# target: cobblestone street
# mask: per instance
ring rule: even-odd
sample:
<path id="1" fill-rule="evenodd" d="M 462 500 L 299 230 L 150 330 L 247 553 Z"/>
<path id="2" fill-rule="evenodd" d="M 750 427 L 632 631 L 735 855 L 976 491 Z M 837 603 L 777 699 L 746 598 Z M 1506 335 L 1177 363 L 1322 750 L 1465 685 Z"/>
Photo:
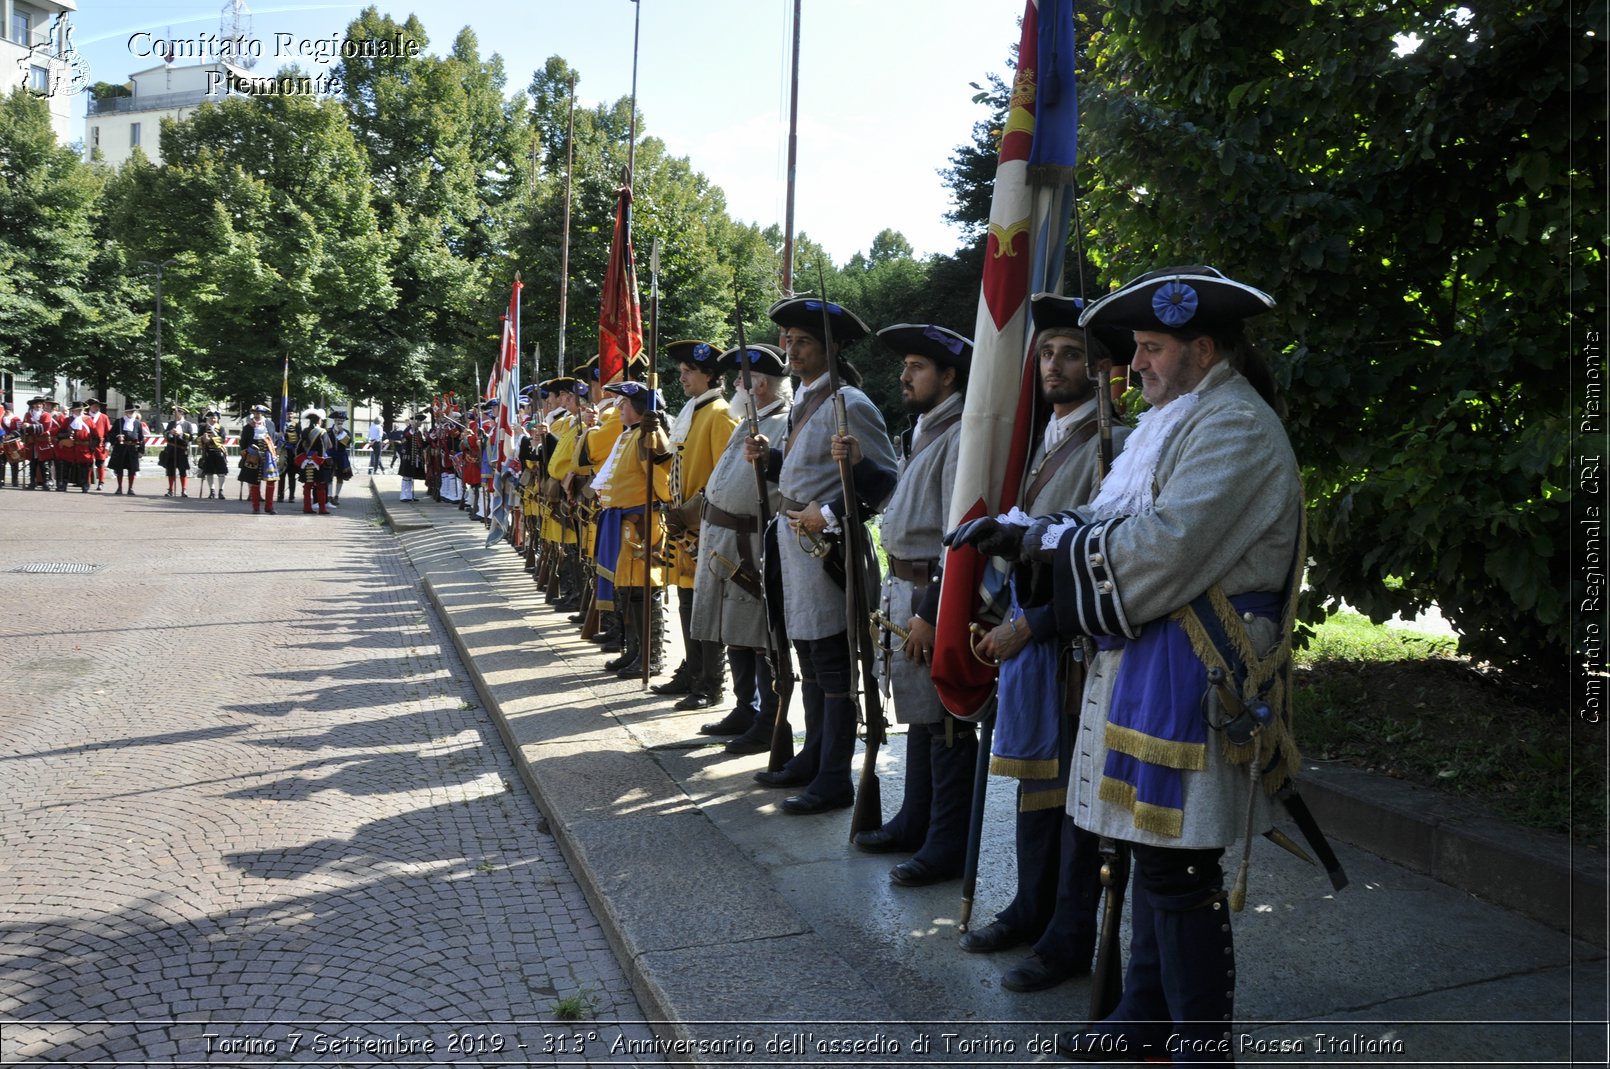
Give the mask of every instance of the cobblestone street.
<path id="1" fill-rule="evenodd" d="M 0 1022 L 4 1063 L 106 1063 L 606 1063 L 613 1038 L 650 1036 L 635 997 L 596 920 L 392 537 L 378 522 L 362 475 L 349 484 L 336 516 L 303 516 L 299 502 L 259 517 L 237 501 L 163 500 L 158 478 L 143 477 L 140 496 L 0 491 L 0 563 L 8 612 L 0 620 L 0 851 Z M 89 574 L 18 571 L 48 564 L 94 564 Z"/>

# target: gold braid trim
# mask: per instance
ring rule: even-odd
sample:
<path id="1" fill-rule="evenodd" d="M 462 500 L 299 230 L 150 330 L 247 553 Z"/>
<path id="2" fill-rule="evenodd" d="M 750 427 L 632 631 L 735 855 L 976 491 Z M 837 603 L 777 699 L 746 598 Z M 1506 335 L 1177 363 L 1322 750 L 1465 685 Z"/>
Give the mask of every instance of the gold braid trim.
<path id="1" fill-rule="evenodd" d="M 1042 759 L 1010 758 L 992 755 L 990 761 L 990 774 L 1026 780 L 1055 779 L 1059 773 L 1057 758 Z"/>
<path id="2" fill-rule="evenodd" d="M 1179 838 L 1183 832 L 1183 811 L 1137 801 L 1135 787 L 1123 781 L 1103 776 L 1098 789 L 1098 796 L 1101 800 L 1121 806 L 1132 814 L 1133 824 L 1137 829 L 1172 838 Z"/>
<path id="3" fill-rule="evenodd" d="M 1251 761 L 1264 761 L 1266 754 L 1277 755 L 1262 777 L 1264 793 L 1273 794 L 1301 765 L 1293 730 L 1290 676 L 1297 604 L 1301 588 L 1301 571 L 1306 559 L 1307 512 L 1299 501 L 1299 528 L 1287 600 L 1280 621 L 1279 641 L 1262 657 L 1254 650 L 1247 628 L 1218 583 L 1208 590 L 1209 602 L 1224 632 L 1248 670 L 1241 689 L 1242 699 L 1249 705 L 1260 700 L 1266 702 L 1273 714 L 1272 720 L 1247 745 L 1233 746 L 1225 733 L 1220 732 L 1220 751 L 1230 764 L 1244 765 Z M 1217 667 L 1230 677 L 1231 671 L 1197 616 L 1188 605 L 1170 614 L 1187 636 L 1198 659 L 1209 669 Z"/>
<path id="4" fill-rule="evenodd" d="M 1205 768 L 1205 744 L 1171 741 L 1150 736 L 1131 728 L 1115 725 L 1109 722 L 1105 728 L 1105 743 L 1108 749 L 1115 750 L 1150 764 L 1184 770 L 1201 770 Z"/>
<path id="5" fill-rule="evenodd" d="M 1025 791 L 1021 794 L 1019 812 L 1030 812 L 1064 808 L 1066 802 L 1067 790 L 1065 786 L 1052 789 L 1032 792 Z"/>

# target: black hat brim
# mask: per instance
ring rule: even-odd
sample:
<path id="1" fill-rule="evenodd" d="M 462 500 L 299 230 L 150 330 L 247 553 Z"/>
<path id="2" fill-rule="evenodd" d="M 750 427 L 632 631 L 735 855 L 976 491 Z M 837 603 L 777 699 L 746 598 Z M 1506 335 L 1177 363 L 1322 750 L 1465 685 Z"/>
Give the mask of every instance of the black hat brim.
<path id="1" fill-rule="evenodd" d="M 833 340 L 842 346 L 848 346 L 870 335 L 872 330 L 858 316 L 839 305 L 814 297 L 803 296 L 783 299 L 768 309 L 768 317 L 782 329 L 794 328 L 805 330 L 814 336 L 822 337 L 824 304 L 830 321 Z"/>
<path id="2" fill-rule="evenodd" d="M 747 346 L 752 373 L 782 377 L 787 374 L 786 359 L 780 349 L 763 343 L 755 343 Z M 719 367 L 724 371 L 741 372 L 743 363 L 740 357 L 740 349 L 735 347 L 720 355 Z"/>
<path id="3" fill-rule="evenodd" d="M 1273 309 L 1274 299 L 1267 293 L 1229 278 L 1210 267 L 1192 267 L 1152 272 L 1141 276 L 1091 304 L 1080 317 L 1080 325 L 1129 330 L 1162 331 L 1196 331 L 1236 325 L 1246 319 Z"/>
<path id="4" fill-rule="evenodd" d="M 930 359 L 940 366 L 965 372 L 969 369 L 973 348 L 971 340 L 945 328 L 924 324 L 896 324 L 878 331 L 876 336 L 889 350 L 898 356 L 918 355 Z"/>

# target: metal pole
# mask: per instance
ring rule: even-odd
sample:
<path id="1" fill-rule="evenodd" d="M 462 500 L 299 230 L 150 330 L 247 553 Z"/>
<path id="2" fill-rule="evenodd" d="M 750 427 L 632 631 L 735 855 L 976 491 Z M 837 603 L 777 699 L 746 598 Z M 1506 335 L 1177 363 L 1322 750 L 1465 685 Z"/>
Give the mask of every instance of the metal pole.
<path id="1" fill-rule="evenodd" d="M 575 94 L 574 95 L 575 76 L 573 72 L 569 78 L 569 114 L 567 132 L 567 155 L 562 239 L 561 244 L 561 289 L 558 314 L 559 320 L 556 367 L 561 375 L 566 371 L 565 354 L 568 284 L 568 271 L 572 194 Z"/>
<path id="2" fill-rule="evenodd" d="M 796 172 L 798 132 L 798 101 L 801 29 L 801 0 L 794 0 L 793 13 L 793 43 L 792 48 L 785 212 L 785 228 L 783 254 L 783 275 L 782 284 L 784 297 L 793 296 L 793 258 Z"/>
<path id="3" fill-rule="evenodd" d="M 155 383 L 154 387 L 156 411 L 160 417 L 162 402 L 162 349 L 161 344 L 162 284 L 163 266 L 158 264 L 157 271 L 155 293 L 156 308 L 155 313 Z"/>

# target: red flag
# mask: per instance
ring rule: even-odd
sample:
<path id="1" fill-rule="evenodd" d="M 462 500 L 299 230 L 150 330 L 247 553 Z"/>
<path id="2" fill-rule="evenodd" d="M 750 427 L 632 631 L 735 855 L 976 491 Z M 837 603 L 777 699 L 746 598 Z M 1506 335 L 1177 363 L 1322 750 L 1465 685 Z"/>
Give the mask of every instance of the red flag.
<path id="1" fill-rule="evenodd" d="M 599 357 L 600 382 L 605 385 L 623 380 L 631 364 L 642 358 L 643 330 L 631 237 L 631 190 L 623 186 L 618 191 L 618 203 L 600 314 Z"/>
<path id="2" fill-rule="evenodd" d="M 1028 0 L 1022 26 L 1018 58 L 993 192 L 984 268 L 949 527 L 976 517 L 998 514 L 1017 503 L 1030 450 L 1038 388 L 1035 363 L 1029 357 L 1028 299 L 1034 291 L 1060 291 L 1062 267 L 1072 205 L 1073 130 L 1076 126 L 1071 84 L 1059 85 L 1059 78 L 1071 76 L 1072 0 Z M 972 716 L 992 698 L 996 672 L 972 654 L 970 627 L 985 607 L 979 592 L 989 564 L 975 549 L 947 550 L 931 674 L 941 701 L 955 715 Z M 1046 16 L 1046 33 L 1040 33 L 1042 8 Z"/>

